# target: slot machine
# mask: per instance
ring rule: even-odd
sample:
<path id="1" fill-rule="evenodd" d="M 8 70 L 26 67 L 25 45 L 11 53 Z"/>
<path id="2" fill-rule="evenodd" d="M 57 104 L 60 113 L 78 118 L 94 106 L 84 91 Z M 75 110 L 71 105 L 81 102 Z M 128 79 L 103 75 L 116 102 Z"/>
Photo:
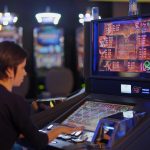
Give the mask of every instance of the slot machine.
<path id="1" fill-rule="evenodd" d="M 53 67 L 60 67 L 64 65 L 64 32 L 63 28 L 57 26 L 61 17 L 61 14 L 57 13 L 54 13 L 50 12 L 48 6 L 46 9 L 46 12 L 41 13 L 37 13 L 35 16 L 39 25 L 40 26 L 35 27 L 33 31 L 33 35 L 34 41 L 33 45 L 34 47 L 34 51 L 35 65 L 38 83 L 38 91 L 41 92 L 45 90 L 45 78 L 47 74 L 49 69 Z"/>
<path id="2" fill-rule="evenodd" d="M 34 29 L 34 47 L 35 51 L 34 54 L 36 61 L 36 67 L 38 71 L 37 72 L 39 77 L 44 76 L 49 68 L 56 66 L 62 66 L 63 64 L 64 48 L 63 50 L 64 42 L 63 35 L 63 31 L 62 29 L 55 26 L 49 25 L 43 25 L 45 26 L 41 26 Z"/>
<path id="3" fill-rule="evenodd" d="M 22 46 L 23 45 L 22 43 L 23 29 L 22 27 L 18 27 L 15 25 L 18 20 L 18 18 L 16 14 L 8 11 L 8 8 L 5 6 L 3 14 L 1 11 L 0 14 L 0 42 L 5 41 L 11 41 L 15 42 L 20 45 Z"/>
<path id="4" fill-rule="evenodd" d="M 75 126 L 83 126 L 85 130 L 75 132 L 69 135 L 62 134 L 49 144 L 49 148 L 63 149 L 68 146 L 72 147 L 80 143 L 84 144 L 91 143 L 99 144 L 99 149 L 113 148 L 116 142 L 127 134 L 129 130 L 135 131 L 136 125 L 140 119 L 144 118 L 148 112 L 149 108 L 150 88 L 150 37 L 149 39 L 150 31 L 150 16 L 131 16 L 129 17 L 112 18 L 108 19 L 94 20 L 89 23 L 85 24 L 85 79 L 86 83 L 85 94 L 81 99 L 76 99 L 77 95 L 71 97 L 68 103 L 72 102 L 72 106 L 66 107 L 61 113 L 61 114 L 51 121 L 42 129 L 46 132 L 52 129 L 53 127 L 61 125 L 74 127 Z M 132 140 L 136 141 L 137 135 L 132 132 Z M 143 109 L 136 110 L 138 104 L 143 105 Z M 142 125 L 142 126 L 142 130 L 147 129 L 146 125 Z M 126 136 L 128 137 L 125 141 L 129 142 L 130 136 Z M 130 145 L 123 143 L 125 148 Z M 140 124 L 138 127 L 140 133 L 141 129 Z M 138 142 L 143 142 L 139 138 Z M 60 108 L 59 107 L 58 113 L 59 115 Z"/>

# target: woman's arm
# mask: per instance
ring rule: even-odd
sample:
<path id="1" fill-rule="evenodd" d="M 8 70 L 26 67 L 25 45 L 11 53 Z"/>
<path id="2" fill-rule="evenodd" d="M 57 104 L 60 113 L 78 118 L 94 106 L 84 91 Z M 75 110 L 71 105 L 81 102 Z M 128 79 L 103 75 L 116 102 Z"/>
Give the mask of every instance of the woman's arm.
<path id="1" fill-rule="evenodd" d="M 78 127 L 74 128 L 65 126 L 61 126 L 57 127 L 53 129 L 49 132 L 48 133 L 48 138 L 49 142 L 53 141 L 54 139 L 58 137 L 58 135 L 63 133 L 66 134 L 71 134 L 73 132 L 78 131 L 82 131 L 83 129 L 83 127 Z"/>

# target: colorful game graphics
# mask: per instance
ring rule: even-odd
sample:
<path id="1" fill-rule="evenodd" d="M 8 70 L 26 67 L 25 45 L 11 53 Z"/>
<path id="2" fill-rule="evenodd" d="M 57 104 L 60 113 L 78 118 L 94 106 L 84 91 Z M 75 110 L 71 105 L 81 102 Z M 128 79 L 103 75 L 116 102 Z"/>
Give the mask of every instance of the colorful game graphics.
<path id="1" fill-rule="evenodd" d="M 110 23 L 105 23 L 100 25 L 99 28 L 104 28 L 104 30 L 100 31 L 98 40 L 99 42 L 99 71 L 103 71 L 124 72 L 148 72 L 150 69 L 150 19 L 144 19 L 142 20 L 122 21 Z"/>
<path id="2" fill-rule="evenodd" d="M 64 125 L 73 126 L 83 126 L 85 130 L 94 131 L 99 120 L 100 119 L 116 113 L 125 111 L 130 110 L 134 107 L 132 106 L 116 104 L 105 103 L 92 101 L 87 101 L 78 109 L 63 122 Z"/>
<path id="3" fill-rule="evenodd" d="M 43 68 L 44 69 L 48 69 L 55 66 L 62 66 L 63 64 L 64 47 L 64 42 L 63 29 L 52 26 L 41 26 L 43 27 L 38 27 L 34 29 L 34 51 L 35 49 L 34 55 L 36 59 L 36 67 L 39 69 Z"/>
<path id="4" fill-rule="evenodd" d="M 3 26 L 0 31 L 0 42 L 7 41 L 11 41 L 15 42 L 21 46 L 22 46 L 22 40 L 23 32 L 23 28 L 22 27 L 8 26 Z"/>

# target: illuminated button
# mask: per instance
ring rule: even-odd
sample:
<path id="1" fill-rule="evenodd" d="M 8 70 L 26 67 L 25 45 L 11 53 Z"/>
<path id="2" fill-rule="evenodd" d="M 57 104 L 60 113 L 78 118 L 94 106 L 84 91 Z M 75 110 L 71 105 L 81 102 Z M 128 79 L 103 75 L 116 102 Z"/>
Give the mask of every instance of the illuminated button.
<path id="1" fill-rule="evenodd" d="M 132 111 L 129 111 L 123 112 L 123 116 L 126 118 L 133 118 L 134 114 L 134 111 L 130 110 Z"/>
<path id="2" fill-rule="evenodd" d="M 72 132 L 71 134 L 72 136 L 75 135 L 76 132 Z"/>
<path id="3" fill-rule="evenodd" d="M 52 144 L 56 144 L 58 142 L 56 141 L 51 141 Z"/>
<path id="4" fill-rule="evenodd" d="M 84 141 L 83 140 L 78 138 L 76 139 L 71 139 L 72 141 L 76 143 L 80 143 Z"/>
<path id="5" fill-rule="evenodd" d="M 41 129 L 38 131 L 45 133 L 47 132 Z"/>
<path id="6" fill-rule="evenodd" d="M 47 129 L 48 130 L 49 130 L 54 126 L 52 124 L 48 126 Z"/>
<path id="7" fill-rule="evenodd" d="M 82 133 L 82 131 L 78 131 L 73 135 L 78 136 Z"/>
<path id="8" fill-rule="evenodd" d="M 71 139 L 71 136 L 67 135 L 62 135 L 61 138 L 65 140 L 67 140 Z"/>
<path id="9" fill-rule="evenodd" d="M 65 134 L 60 134 L 59 133 L 58 138 L 62 138 L 64 135 Z"/>

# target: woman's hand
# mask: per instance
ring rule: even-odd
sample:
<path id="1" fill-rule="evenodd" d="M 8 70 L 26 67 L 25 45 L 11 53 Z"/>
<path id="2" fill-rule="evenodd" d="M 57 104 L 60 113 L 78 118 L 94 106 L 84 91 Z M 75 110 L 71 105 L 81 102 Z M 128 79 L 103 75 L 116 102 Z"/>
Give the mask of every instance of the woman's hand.
<path id="1" fill-rule="evenodd" d="M 83 129 L 83 127 L 72 127 L 74 128 L 65 126 L 60 126 L 58 127 L 57 127 L 53 129 L 49 132 L 48 133 L 49 142 L 53 140 L 58 137 L 58 135 L 63 133 L 64 134 L 71 134 L 73 132 L 78 131 L 82 131 Z"/>
<path id="2" fill-rule="evenodd" d="M 21 139 L 25 137 L 24 136 L 23 134 L 19 134 L 19 138 Z"/>

